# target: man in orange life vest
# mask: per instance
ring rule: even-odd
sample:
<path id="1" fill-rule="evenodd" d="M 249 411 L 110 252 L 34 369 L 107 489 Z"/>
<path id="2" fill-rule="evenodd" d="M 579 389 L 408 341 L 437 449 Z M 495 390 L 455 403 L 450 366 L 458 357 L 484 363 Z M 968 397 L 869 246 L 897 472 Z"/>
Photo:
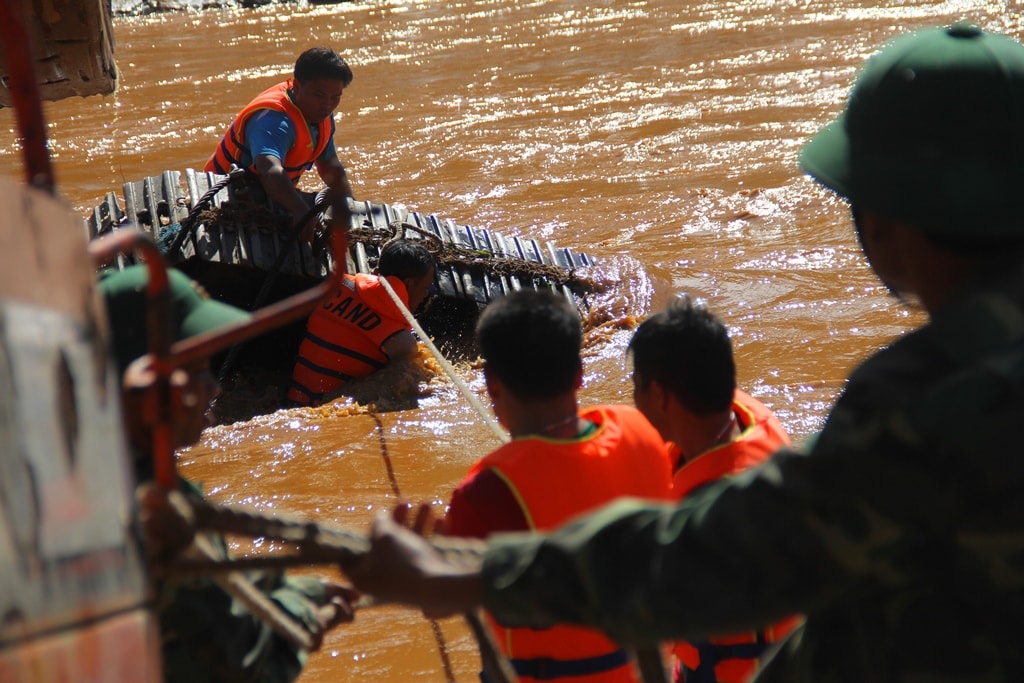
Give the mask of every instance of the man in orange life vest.
<path id="1" fill-rule="evenodd" d="M 286 400 L 291 405 L 319 404 L 345 381 L 367 375 L 393 361 L 410 358 L 417 353 L 418 345 L 401 311 L 379 280 L 384 277 L 407 310 L 414 311 L 426 299 L 433 284 L 435 272 L 433 257 L 419 241 L 399 239 L 386 244 L 381 251 L 376 275 L 363 274 L 347 275 L 341 287 L 311 314 L 304 339 L 301 343 Z"/>
<path id="2" fill-rule="evenodd" d="M 576 393 L 582 382 L 580 317 L 561 296 L 524 289 L 489 304 L 478 321 L 477 336 L 484 362 L 486 386 L 497 418 L 513 439 L 477 462 L 453 493 L 444 526 L 447 534 L 483 538 L 494 532 L 553 529 L 574 516 L 622 495 L 664 500 L 670 497 L 670 467 L 660 436 L 634 407 L 606 405 L 579 411 Z M 636 671 L 626 651 L 598 631 L 559 625 L 548 629 L 506 628 L 491 620 L 499 642 L 522 681 L 565 679 L 577 683 L 636 682 Z"/>
<path id="3" fill-rule="evenodd" d="M 667 309 L 648 318 L 637 329 L 628 347 L 633 357 L 634 402 L 670 445 L 674 471 L 673 494 L 679 500 L 703 485 L 763 463 L 780 447 L 790 445 L 790 438 L 766 406 L 736 387 L 736 371 L 730 339 L 725 324 L 713 314 L 684 296 L 672 302 Z M 672 646 L 677 660 L 676 681 L 690 683 L 746 683 L 759 669 L 759 659 L 774 642 L 779 642 L 800 622 L 800 617 L 791 617 L 760 631 L 713 638 L 701 643 L 677 642 Z"/>
<path id="4" fill-rule="evenodd" d="M 264 91 L 243 108 L 233 121 L 205 166 L 205 171 L 227 174 L 234 165 L 256 174 L 267 196 L 292 214 L 295 224 L 309 212 L 315 196 L 298 191 L 297 186 L 303 173 L 314 165 L 327 188 L 332 201 L 353 196 L 346 170 L 338 157 L 334 142 L 335 125 L 333 114 L 339 104 L 344 90 L 354 78 L 348 64 L 329 47 L 314 47 L 302 53 L 295 63 L 293 77 Z"/>

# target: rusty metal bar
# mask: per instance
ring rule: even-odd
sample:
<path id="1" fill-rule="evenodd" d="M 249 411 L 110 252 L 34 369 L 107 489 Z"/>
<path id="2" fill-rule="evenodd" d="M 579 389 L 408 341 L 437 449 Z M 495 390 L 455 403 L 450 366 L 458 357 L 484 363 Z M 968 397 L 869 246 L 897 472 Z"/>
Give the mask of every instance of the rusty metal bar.
<path id="1" fill-rule="evenodd" d="M 9 81 L 5 84 L 11 93 L 21 138 L 27 183 L 53 194 L 55 186 L 55 180 L 47 142 L 46 126 L 40 95 L 30 28 L 27 18 L 28 4 L 22 0 L 0 0 L 0 39 L 8 69 Z"/>
<path id="2" fill-rule="evenodd" d="M 122 252 L 137 251 L 142 253 L 149 273 L 147 296 L 149 300 L 148 314 L 149 350 L 153 357 L 157 396 L 156 419 L 153 425 L 153 453 L 156 482 L 168 491 L 177 487 L 177 480 L 171 436 L 170 391 L 170 376 L 175 368 L 189 365 L 224 349 L 298 319 L 308 314 L 322 298 L 341 286 L 345 271 L 345 255 L 347 247 L 347 230 L 333 228 L 330 232 L 330 243 L 335 266 L 333 275 L 316 286 L 255 312 L 248 321 L 171 344 L 170 335 L 168 279 L 165 262 L 157 245 L 147 233 L 137 230 L 122 230 L 90 242 L 87 248 L 97 266 L 109 263 Z M 346 215 L 337 224 L 348 224 Z"/>

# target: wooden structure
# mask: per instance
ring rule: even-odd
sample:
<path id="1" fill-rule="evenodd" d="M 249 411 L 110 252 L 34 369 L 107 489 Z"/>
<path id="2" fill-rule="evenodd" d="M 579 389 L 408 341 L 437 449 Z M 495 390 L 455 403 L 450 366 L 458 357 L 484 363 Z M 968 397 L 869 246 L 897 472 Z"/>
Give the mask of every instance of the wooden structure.
<path id="1" fill-rule="evenodd" d="M 0 181 L 0 365 L 0 567 L 0 682 L 21 683 L 41 681 L 108 681 L 114 683 L 159 682 L 159 641 L 143 554 L 131 522 L 133 477 L 119 409 L 119 383 L 116 370 L 107 359 L 108 340 L 100 301 L 92 295 L 94 275 L 82 238 L 67 229 L 76 224 L 68 208 L 45 192 Z"/>
<path id="2" fill-rule="evenodd" d="M 117 85 L 117 71 L 114 59 L 114 39 L 112 29 L 110 0 L 24 0 L 21 9 L 26 12 L 30 35 L 21 37 L 32 46 L 40 97 L 44 100 L 51 101 L 73 96 L 84 96 L 113 93 Z M 4 58 L 0 53 L 0 107 L 12 107 L 11 76 Z"/>

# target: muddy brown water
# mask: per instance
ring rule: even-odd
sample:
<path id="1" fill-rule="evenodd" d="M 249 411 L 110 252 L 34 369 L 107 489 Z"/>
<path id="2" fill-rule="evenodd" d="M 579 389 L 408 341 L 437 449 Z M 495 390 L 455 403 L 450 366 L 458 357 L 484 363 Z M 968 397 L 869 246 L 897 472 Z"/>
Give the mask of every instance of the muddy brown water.
<path id="1" fill-rule="evenodd" d="M 347 58 L 356 75 L 339 108 L 337 146 L 351 172 L 357 197 L 402 205 L 466 224 L 553 241 L 594 255 L 610 289 L 595 301 L 595 324 L 587 335 L 584 404 L 631 400 L 625 349 L 632 323 L 683 290 L 706 300 L 731 326 L 742 385 L 773 408 L 797 440 L 818 429 L 850 369 L 870 352 L 921 322 L 921 316 L 891 300 L 872 277 L 855 243 L 845 205 L 800 175 L 795 158 L 805 139 L 841 109 L 857 66 L 883 42 L 904 30 L 966 18 L 1021 38 L 1021 6 L 1014 2 L 915 2 L 881 3 L 755 0 L 729 2 L 653 0 L 591 2 L 490 0 L 486 2 L 359 2 L 321 6 L 278 5 L 252 10 L 207 10 L 115 20 L 121 87 L 115 95 L 47 104 L 46 110 L 59 191 L 80 216 L 120 184 L 171 169 L 201 167 L 232 115 L 254 94 L 288 75 L 296 54 L 315 44 L 330 44 Z M 451 490 L 476 457 L 495 446 L 495 437 L 442 374 L 429 382 L 418 409 L 371 414 L 345 405 L 286 411 L 206 431 L 201 443 L 180 453 L 182 473 L 202 482 L 212 498 L 269 513 L 294 512 L 318 521 L 364 529 L 373 514 L 403 499 L 431 502 L 440 514 Z M 475 681 L 478 664 L 473 643 L 459 619 L 442 621 L 438 632 L 413 610 L 382 608 L 361 612 L 355 624 L 334 631 L 310 661 L 301 681 Z M 12 112 L 0 110 L 0 173 L 20 175 Z M 464 363 L 457 368 L 480 396 L 483 386 L 477 370 Z"/>

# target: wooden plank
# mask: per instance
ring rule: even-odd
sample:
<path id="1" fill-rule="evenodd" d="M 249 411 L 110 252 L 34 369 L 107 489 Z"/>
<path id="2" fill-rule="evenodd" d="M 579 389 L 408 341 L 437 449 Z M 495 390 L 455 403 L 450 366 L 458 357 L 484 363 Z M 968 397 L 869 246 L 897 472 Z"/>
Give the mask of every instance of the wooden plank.
<path id="1" fill-rule="evenodd" d="M 265 263 L 273 264 L 273 259 L 268 257 L 267 243 L 264 232 L 256 229 L 248 229 L 247 233 L 250 258 L 255 267 L 260 268 Z"/>
<path id="2" fill-rule="evenodd" d="M 143 197 L 148 215 L 149 221 L 146 227 L 148 233 L 155 239 L 159 235 L 160 219 L 160 212 L 159 203 L 162 193 L 162 178 L 158 177 L 149 177 L 143 180 Z"/>
<path id="3" fill-rule="evenodd" d="M 159 680 L 159 648 L 144 554 L 128 514 L 134 504 L 134 479 L 117 397 L 121 386 L 109 352 L 109 332 L 102 300 L 94 291 L 95 275 L 79 219 L 64 202 L 44 192 L 0 179 L 0 536 L 0 615 L 0 641 L 7 646 L 0 655 L 0 679 L 7 681 L 101 680 L 113 683 L 154 683 Z"/>
<path id="4" fill-rule="evenodd" d="M 361 242 L 357 242 L 354 246 L 356 272 L 367 274 L 371 272 L 372 268 L 370 267 L 369 260 L 365 244 Z"/>
<path id="5" fill-rule="evenodd" d="M 471 300 L 474 299 L 472 291 L 472 282 L 462 277 L 463 273 L 456 267 L 450 266 L 454 286 L 458 297 Z M 456 246 L 461 246 L 461 239 L 459 226 L 449 219 L 442 219 L 441 223 L 443 238 L 448 245 Z M 467 284 L 470 288 L 467 292 Z"/>
<path id="6" fill-rule="evenodd" d="M 486 234 L 488 250 L 497 257 L 501 258 L 506 256 L 505 255 L 502 235 L 488 230 Z M 512 285 L 509 280 L 509 277 L 503 274 L 498 274 L 492 277 L 492 281 L 497 290 L 497 296 L 503 296 L 509 294 L 512 290 Z"/>
<path id="7" fill-rule="evenodd" d="M 54 101 L 69 97 L 113 93 L 117 86 L 117 71 L 114 59 L 114 40 L 110 0 L 48 0 L 44 2 L 22 0 L 21 4 L 28 10 L 28 35 L 22 37 L 32 43 L 40 99 Z M 0 58 L 0 107 L 11 107 L 13 99 L 9 85 L 11 75 L 4 60 Z"/>
<path id="8" fill-rule="evenodd" d="M 124 220 L 125 215 L 118 202 L 116 193 L 108 192 L 103 203 L 96 206 L 86 225 L 86 232 L 88 239 L 92 239 L 111 230 L 116 225 L 120 224 Z"/>
<path id="9" fill-rule="evenodd" d="M 233 225 L 220 224 L 218 227 L 220 234 L 220 247 L 219 260 L 225 263 L 238 263 L 237 233 Z"/>
<path id="10" fill-rule="evenodd" d="M 565 251 L 556 250 L 554 246 L 548 241 L 546 246 L 549 257 L 552 263 L 568 269 L 570 266 L 567 262 Z M 561 292 L 571 306 L 576 306 L 575 298 L 572 291 L 567 284 L 555 285 L 557 290 Z"/>
<path id="11" fill-rule="evenodd" d="M 177 171 L 164 171 L 163 176 L 164 194 L 168 203 L 169 223 L 179 223 L 186 218 L 189 212 L 189 205 L 186 197 L 182 190 L 181 183 L 181 174 Z"/>
<path id="12" fill-rule="evenodd" d="M 188 203 L 190 209 L 198 203 L 201 197 L 209 188 L 206 184 L 206 178 L 205 174 L 197 174 L 195 170 L 191 168 L 187 168 L 185 172 Z"/>
<path id="13" fill-rule="evenodd" d="M 224 203 L 230 200 L 230 185 L 227 185 L 215 194 L 211 201 L 211 206 L 215 208 L 219 207 Z M 221 181 L 224 177 L 223 175 L 212 173 L 214 172 L 205 172 L 207 184 L 207 189 L 211 188 Z"/>
<path id="14" fill-rule="evenodd" d="M 123 187 L 123 195 L 125 199 L 125 210 L 126 216 L 129 222 L 135 224 L 139 224 L 139 213 L 143 205 L 140 197 L 136 192 L 136 183 L 126 183 Z"/>
<path id="15" fill-rule="evenodd" d="M 453 298 L 457 297 L 457 289 L 453 272 L 450 268 L 444 268 L 438 267 L 435 280 L 441 295 L 446 297 Z M 429 215 L 424 222 L 428 230 L 433 234 L 444 244 L 445 233 L 439 220 L 436 215 Z"/>
<path id="16" fill-rule="evenodd" d="M 237 240 L 236 244 L 237 262 L 246 264 L 255 267 L 255 264 L 252 259 L 252 251 L 249 246 L 250 242 L 249 236 L 250 232 L 254 232 L 246 226 L 236 226 L 236 233 Z"/>
<path id="17" fill-rule="evenodd" d="M 481 290 L 485 293 L 488 303 L 496 298 L 503 296 L 505 292 L 499 277 L 487 270 L 483 270 L 476 273 L 476 277 L 480 282 Z M 486 229 L 476 229 L 471 232 L 475 250 L 493 256 L 494 252 L 491 246 L 490 231 Z"/>

